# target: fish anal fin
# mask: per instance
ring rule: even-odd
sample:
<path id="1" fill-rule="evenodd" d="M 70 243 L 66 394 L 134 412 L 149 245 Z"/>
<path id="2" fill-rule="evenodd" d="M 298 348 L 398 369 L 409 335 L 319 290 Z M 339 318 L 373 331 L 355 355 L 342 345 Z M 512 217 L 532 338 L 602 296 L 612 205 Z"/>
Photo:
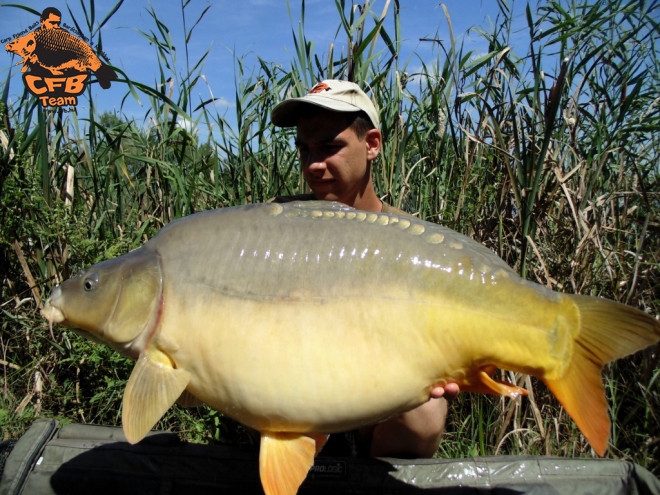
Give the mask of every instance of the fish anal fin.
<path id="1" fill-rule="evenodd" d="M 484 369 L 483 369 L 477 373 L 478 382 L 467 385 L 468 384 L 461 384 L 460 387 L 461 391 L 479 393 L 501 395 L 515 399 L 523 395 L 528 395 L 528 391 L 523 388 L 507 382 L 493 379 L 491 376 L 493 374 L 494 368 L 489 367 Z"/>
<path id="2" fill-rule="evenodd" d="M 262 432 L 261 439 L 259 462 L 261 482 L 266 495 L 295 495 L 314 462 L 314 458 L 316 450 L 316 440 L 304 434 L 283 432 Z"/>
<path id="3" fill-rule="evenodd" d="M 150 349 L 146 349 L 139 357 L 128 381 L 123 399 L 122 420 L 124 432 L 128 441 L 133 444 L 139 442 L 183 393 L 190 380 L 190 373 L 182 369 L 174 368 L 169 357 L 161 351 Z"/>

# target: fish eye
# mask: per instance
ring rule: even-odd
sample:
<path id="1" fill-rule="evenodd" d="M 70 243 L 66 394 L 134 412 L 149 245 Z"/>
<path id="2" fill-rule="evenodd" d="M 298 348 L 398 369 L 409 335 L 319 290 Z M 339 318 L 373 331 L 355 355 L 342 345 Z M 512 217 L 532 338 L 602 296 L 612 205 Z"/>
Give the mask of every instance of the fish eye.
<path id="1" fill-rule="evenodd" d="M 86 292 L 87 291 L 92 291 L 96 289 L 98 282 L 98 278 L 99 278 L 97 273 L 92 273 L 85 278 L 83 282 L 83 286 Z"/>

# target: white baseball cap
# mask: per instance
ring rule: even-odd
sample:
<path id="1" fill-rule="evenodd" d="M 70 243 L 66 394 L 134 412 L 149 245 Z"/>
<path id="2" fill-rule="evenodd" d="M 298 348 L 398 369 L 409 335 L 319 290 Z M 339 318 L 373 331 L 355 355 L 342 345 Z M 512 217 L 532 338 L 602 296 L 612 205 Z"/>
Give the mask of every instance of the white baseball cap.
<path id="1" fill-rule="evenodd" d="M 303 97 L 287 99 L 274 107 L 271 114 L 271 120 L 274 125 L 281 127 L 292 127 L 296 126 L 302 107 L 308 103 L 334 111 L 343 112 L 355 112 L 364 111 L 376 129 L 380 128 L 378 113 L 371 100 L 357 84 L 351 82 L 338 80 L 325 80 L 318 83 Z"/>

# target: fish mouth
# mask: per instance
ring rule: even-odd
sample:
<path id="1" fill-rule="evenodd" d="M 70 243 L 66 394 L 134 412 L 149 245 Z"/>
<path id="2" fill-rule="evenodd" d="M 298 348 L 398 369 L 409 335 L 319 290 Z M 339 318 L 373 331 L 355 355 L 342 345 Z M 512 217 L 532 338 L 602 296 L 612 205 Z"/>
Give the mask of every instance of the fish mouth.
<path id="1" fill-rule="evenodd" d="M 62 311 L 58 306 L 59 301 L 61 298 L 61 290 L 59 285 L 53 291 L 40 312 L 43 317 L 48 321 L 51 337 L 55 340 L 52 329 L 54 323 L 67 325 L 67 320 Z M 100 339 L 91 333 L 85 330 L 77 328 L 71 328 L 72 331 L 85 338 L 97 343 L 103 343 Z"/>
<path id="2" fill-rule="evenodd" d="M 52 327 L 53 323 L 63 323 L 66 319 L 63 313 L 57 305 L 58 300 L 61 299 L 61 289 L 58 285 L 53 291 L 53 292 L 46 302 L 44 307 L 40 311 L 41 315 L 47 320 L 52 334 Z"/>
<path id="3" fill-rule="evenodd" d="M 41 309 L 40 313 L 50 324 L 63 322 L 65 319 L 64 315 L 61 310 L 53 306 L 47 301 L 45 306 Z"/>

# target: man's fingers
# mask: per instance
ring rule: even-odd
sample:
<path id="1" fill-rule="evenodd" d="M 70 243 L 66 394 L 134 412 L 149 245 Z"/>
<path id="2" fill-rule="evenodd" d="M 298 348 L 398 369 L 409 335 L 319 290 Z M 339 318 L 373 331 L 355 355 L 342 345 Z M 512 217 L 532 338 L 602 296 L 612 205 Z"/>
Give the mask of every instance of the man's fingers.
<path id="1" fill-rule="evenodd" d="M 444 388 L 444 397 L 448 400 L 452 400 L 456 399 L 459 393 L 460 389 L 458 384 L 456 383 L 448 383 Z"/>
<path id="2" fill-rule="evenodd" d="M 454 400 L 458 396 L 460 389 L 457 383 L 448 383 L 443 387 L 439 386 L 433 387 L 430 393 L 430 398 L 436 399 L 444 396 L 447 400 Z"/>

